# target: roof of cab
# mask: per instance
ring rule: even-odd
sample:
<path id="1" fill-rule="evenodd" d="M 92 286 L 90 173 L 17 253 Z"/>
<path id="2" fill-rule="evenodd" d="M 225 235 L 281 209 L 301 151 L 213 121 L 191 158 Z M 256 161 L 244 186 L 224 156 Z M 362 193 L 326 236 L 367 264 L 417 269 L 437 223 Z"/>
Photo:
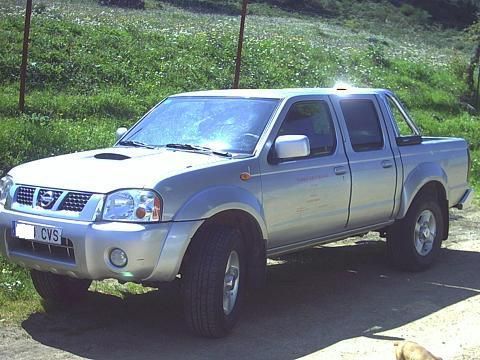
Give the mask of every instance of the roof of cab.
<path id="1" fill-rule="evenodd" d="M 217 90 L 213 90 L 189 92 L 172 95 L 173 97 L 186 96 L 219 97 L 231 97 L 254 98 L 262 98 L 283 99 L 296 96 L 309 95 L 328 95 L 351 94 L 369 94 L 373 95 L 381 93 L 387 93 L 390 91 L 383 89 L 347 87 L 340 86 L 342 87 L 326 88 L 298 88 L 276 89 L 237 89 Z"/>

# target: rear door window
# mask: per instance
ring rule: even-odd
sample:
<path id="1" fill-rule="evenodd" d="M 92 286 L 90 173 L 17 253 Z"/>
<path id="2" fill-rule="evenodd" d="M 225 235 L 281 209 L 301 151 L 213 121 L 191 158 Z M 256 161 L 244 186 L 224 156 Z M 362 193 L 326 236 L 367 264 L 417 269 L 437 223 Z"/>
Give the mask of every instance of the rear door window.
<path id="1" fill-rule="evenodd" d="M 347 100 L 341 100 L 340 105 L 347 127 L 351 144 L 354 151 L 356 152 L 376 150 L 382 149 L 384 145 L 383 136 L 379 120 L 378 114 L 373 101 L 366 99 L 349 99 Z"/>

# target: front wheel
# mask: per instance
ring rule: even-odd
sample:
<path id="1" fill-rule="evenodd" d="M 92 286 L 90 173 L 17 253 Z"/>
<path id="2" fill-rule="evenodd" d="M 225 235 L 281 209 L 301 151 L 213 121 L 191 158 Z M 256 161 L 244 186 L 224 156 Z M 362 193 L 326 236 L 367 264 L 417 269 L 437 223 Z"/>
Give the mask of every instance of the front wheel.
<path id="1" fill-rule="evenodd" d="M 85 279 L 77 279 L 51 273 L 34 270 L 31 270 L 30 273 L 33 284 L 38 293 L 46 302 L 56 304 L 64 304 L 70 302 L 76 302 L 82 300 L 87 295 L 89 287 L 92 281 Z"/>
<path id="2" fill-rule="evenodd" d="M 389 231 L 387 238 L 387 249 L 389 257 L 395 266 L 404 270 L 413 271 L 421 271 L 431 266 L 435 260 L 441 247 L 444 224 L 445 219 L 443 217 L 441 208 L 436 197 L 431 196 L 424 194 L 415 199 L 405 217 L 393 225 Z"/>
<path id="3" fill-rule="evenodd" d="M 245 282 L 245 252 L 240 230 L 228 227 L 212 225 L 207 228 L 201 230 L 195 237 L 189 250 L 190 254 L 188 263 L 182 276 L 183 284 L 184 311 L 187 324 L 192 331 L 201 336 L 217 338 L 227 335 L 237 322 L 244 296 Z"/>

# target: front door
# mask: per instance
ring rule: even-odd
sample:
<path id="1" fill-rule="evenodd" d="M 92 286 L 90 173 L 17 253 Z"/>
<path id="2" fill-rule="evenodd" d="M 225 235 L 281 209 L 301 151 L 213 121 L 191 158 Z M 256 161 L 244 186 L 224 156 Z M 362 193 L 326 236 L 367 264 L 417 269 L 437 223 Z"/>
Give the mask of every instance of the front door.
<path id="1" fill-rule="evenodd" d="M 281 161 L 273 161 L 271 155 L 262 157 L 261 162 L 263 201 L 266 221 L 269 235 L 268 249 L 285 247 L 300 242 L 319 238 L 345 229 L 347 221 L 350 192 L 350 174 L 348 164 L 336 119 L 332 116 L 333 112 L 328 98 L 316 96 L 307 100 L 292 101 L 283 114 L 284 118 L 280 126 L 273 130 L 272 143 L 279 135 L 305 135 L 309 138 L 311 151 L 309 156 Z"/>

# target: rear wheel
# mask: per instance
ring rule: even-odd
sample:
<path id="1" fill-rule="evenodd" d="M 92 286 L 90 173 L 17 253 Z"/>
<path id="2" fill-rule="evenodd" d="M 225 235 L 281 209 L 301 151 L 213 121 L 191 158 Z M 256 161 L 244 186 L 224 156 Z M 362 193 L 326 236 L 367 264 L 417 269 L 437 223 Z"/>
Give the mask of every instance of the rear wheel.
<path id="1" fill-rule="evenodd" d="M 184 311 L 187 323 L 190 329 L 195 333 L 202 336 L 218 338 L 227 335 L 235 325 L 238 319 L 244 296 L 246 270 L 244 266 L 245 262 L 245 253 L 243 241 L 239 230 L 230 227 L 213 225 L 208 228 L 202 230 L 197 234 L 191 247 L 189 261 L 182 276 L 183 282 Z"/>
<path id="2" fill-rule="evenodd" d="M 85 279 L 77 279 L 51 273 L 32 270 L 30 272 L 33 284 L 37 292 L 43 299 L 49 303 L 62 304 L 69 302 L 73 302 L 82 300 L 87 295 L 89 287 L 92 281 Z"/>
<path id="3" fill-rule="evenodd" d="M 404 270 L 413 271 L 421 271 L 431 266 L 435 260 L 441 247 L 444 225 L 444 221 L 449 221 L 443 218 L 442 211 L 440 206 L 436 197 L 428 194 L 418 195 L 412 204 L 404 219 L 398 221 L 390 228 L 387 238 L 387 246 L 388 254 L 394 266 Z"/>

